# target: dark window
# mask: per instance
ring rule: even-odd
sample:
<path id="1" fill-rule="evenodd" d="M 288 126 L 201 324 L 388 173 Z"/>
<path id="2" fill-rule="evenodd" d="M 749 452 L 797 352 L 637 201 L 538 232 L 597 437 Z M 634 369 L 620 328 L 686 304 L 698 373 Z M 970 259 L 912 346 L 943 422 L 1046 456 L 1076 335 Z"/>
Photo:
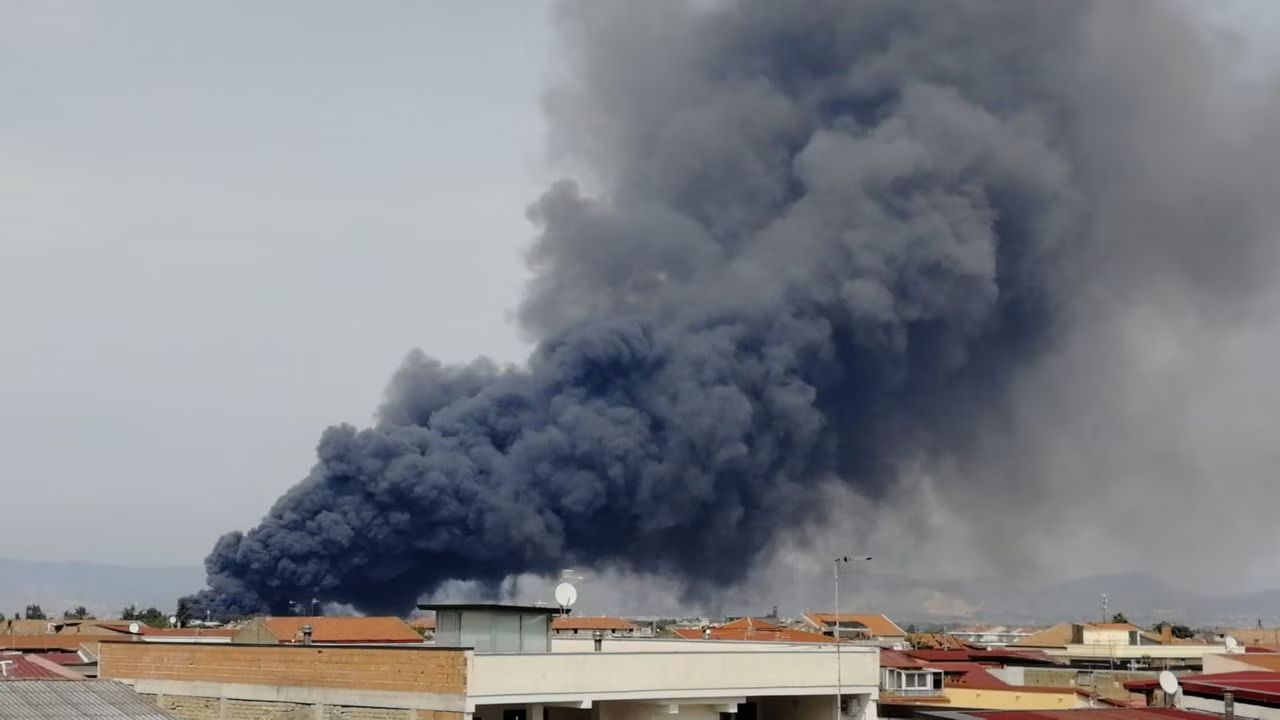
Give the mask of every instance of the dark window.
<path id="1" fill-rule="evenodd" d="M 503 720 L 527 720 L 526 708 L 514 708 L 512 709 L 503 709 Z"/>

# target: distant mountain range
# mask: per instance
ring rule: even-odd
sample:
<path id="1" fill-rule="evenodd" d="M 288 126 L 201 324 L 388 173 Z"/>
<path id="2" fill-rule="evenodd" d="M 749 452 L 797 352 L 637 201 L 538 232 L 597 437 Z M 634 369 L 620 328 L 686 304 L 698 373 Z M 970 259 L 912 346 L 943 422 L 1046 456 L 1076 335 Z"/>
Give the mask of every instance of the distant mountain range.
<path id="1" fill-rule="evenodd" d="M 1252 627 L 1259 619 L 1270 628 L 1280 624 L 1280 590 L 1214 596 L 1191 592 L 1154 577 L 1140 573 L 1101 575 L 1075 579 L 1034 590 L 1011 589 L 1006 583 L 985 579 L 925 581 L 902 574 L 870 574 L 849 600 L 886 613 L 903 623 L 958 623 L 987 622 L 1037 624 L 1098 618 L 1101 593 L 1108 594 L 1108 613 L 1121 612 L 1133 621 L 1144 625 L 1165 619 L 1199 626 L 1216 625 Z M 50 617 L 81 604 L 100 615 L 111 615 L 130 604 L 172 611 L 178 597 L 204 586 L 204 573 L 199 567 L 128 567 L 82 562 L 40 562 L 0 558 L 0 611 L 7 616 L 31 603 L 39 603 Z"/>
<path id="2" fill-rule="evenodd" d="M 1092 576 L 1070 580 L 1033 590 L 1011 589 L 1001 582 L 987 580 L 927 582 L 899 576 L 893 578 L 877 577 L 872 582 L 885 581 L 888 598 L 897 609 L 897 617 L 923 621 L 961 622 L 984 621 L 1011 623 L 1040 624 L 1070 620 L 1096 620 L 1101 613 L 1100 602 L 1102 594 L 1107 594 L 1107 614 L 1122 613 L 1135 623 L 1146 624 L 1167 620 L 1202 626 L 1221 625 L 1252 627 L 1260 620 L 1269 627 L 1280 623 L 1280 590 L 1221 595 L 1209 595 L 1190 591 L 1146 574 L 1131 573 Z"/>

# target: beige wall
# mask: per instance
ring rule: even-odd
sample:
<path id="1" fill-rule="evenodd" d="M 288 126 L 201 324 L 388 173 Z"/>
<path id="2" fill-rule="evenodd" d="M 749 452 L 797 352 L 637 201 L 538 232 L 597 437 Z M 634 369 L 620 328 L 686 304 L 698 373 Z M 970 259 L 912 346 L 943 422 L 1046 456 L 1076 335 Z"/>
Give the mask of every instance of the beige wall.
<path id="1" fill-rule="evenodd" d="M 1130 641 L 1130 631 L 1125 630 L 1096 629 L 1086 626 L 1082 633 L 1082 644 L 1087 645 L 1128 645 Z"/>
<path id="2" fill-rule="evenodd" d="M 952 687 L 944 689 L 944 695 L 950 701 L 945 707 L 971 709 L 1000 710 L 1047 710 L 1070 709 L 1089 706 L 1087 700 L 1073 691 L 1057 693 L 1047 692 L 1031 692 L 1016 690 L 1002 690 L 959 688 Z"/>
<path id="3" fill-rule="evenodd" d="M 253 620 L 238 630 L 232 638 L 231 642 L 239 644 L 279 644 L 279 639 L 269 632 L 260 620 Z"/>
<path id="4" fill-rule="evenodd" d="M 833 695 L 836 687 L 836 657 L 830 646 L 808 647 L 791 646 L 789 651 L 763 647 L 774 643 L 720 643 L 720 652 L 698 650 L 580 653 L 557 652 L 543 655 L 517 654 L 474 654 L 468 682 L 468 706 L 513 702 L 549 702 L 579 699 L 614 700 L 733 697 L 781 695 Z M 873 700 L 878 692 L 878 650 L 859 647 L 841 652 L 842 682 L 849 694 L 868 694 Z"/>
<path id="5" fill-rule="evenodd" d="M 1238 655 L 1214 654 L 1216 655 L 1206 655 L 1203 660 L 1203 673 L 1208 674 L 1213 674 L 1246 671 L 1258 671 L 1266 669 L 1240 660 Z"/>

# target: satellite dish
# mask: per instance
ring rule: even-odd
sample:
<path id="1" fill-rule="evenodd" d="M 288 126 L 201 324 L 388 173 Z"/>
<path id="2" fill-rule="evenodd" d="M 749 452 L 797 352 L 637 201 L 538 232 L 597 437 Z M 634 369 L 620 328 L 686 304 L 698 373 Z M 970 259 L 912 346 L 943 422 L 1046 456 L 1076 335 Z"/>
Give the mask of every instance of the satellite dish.
<path id="1" fill-rule="evenodd" d="M 571 584 L 567 582 L 563 582 L 556 586 L 554 593 L 555 598 L 558 604 L 563 608 L 569 608 L 576 602 L 577 596 L 576 588 Z"/>
<path id="2" fill-rule="evenodd" d="M 1176 677 L 1172 672 L 1166 670 L 1159 673 L 1158 681 L 1161 688 L 1167 696 L 1171 697 L 1176 695 L 1180 689 L 1180 685 Z"/>
<path id="3" fill-rule="evenodd" d="M 139 624 L 135 622 L 129 623 L 128 629 L 129 633 L 135 635 L 139 634 L 140 630 Z"/>
<path id="4" fill-rule="evenodd" d="M 177 627 L 178 621 L 176 616 L 169 616 L 168 620 L 170 627 Z"/>

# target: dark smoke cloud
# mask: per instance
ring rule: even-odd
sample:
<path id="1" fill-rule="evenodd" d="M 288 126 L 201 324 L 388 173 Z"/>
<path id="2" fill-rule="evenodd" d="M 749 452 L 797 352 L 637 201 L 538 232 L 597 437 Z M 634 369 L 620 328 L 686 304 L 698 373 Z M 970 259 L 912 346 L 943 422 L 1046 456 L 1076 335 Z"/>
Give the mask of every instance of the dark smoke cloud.
<path id="1" fill-rule="evenodd" d="M 556 183 L 528 211 L 540 233 L 528 257 L 534 276 L 518 317 L 537 347 L 525 367 L 445 366 L 415 351 L 394 376 L 375 428 L 333 427 L 323 434 L 312 473 L 277 502 L 257 528 L 222 537 L 207 560 L 210 587 L 188 601 L 193 609 L 221 615 L 286 610 L 290 600 L 315 597 L 372 611 L 402 611 L 449 580 L 468 580 L 495 594 L 504 578 L 574 565 L 618 567 L 671 579 L 691 598 L 740 580 L 757 559 L 810 532 L 832 483 L 870 507 L 904 508 L 903 488 L 919 482 L 905 465 L 960 486 L 1042 500 L 1032 455 L 995 438 L 1023 416 L 1046 372 L 1122 298 L 1171 287 L 1192 301 L 1224 308 L 1251 298 L 1273 251 L 1270 211 L 1251 184 L 1275 169 L 1252 150 L 1267 131 L 1255 112 L 1217 113 L 1219 59 L 1185 7 L 1168 3 L 747 1 L 728 3 L 571 3 L 557 11 L 566 47 L 566 74 L 547 96 L 555 150 L 582 181 Z M 1001 552 L 987 536 L 974 541 L 985 551 Z M 994 451 L 1014 460 L 987 463 Z"/>

